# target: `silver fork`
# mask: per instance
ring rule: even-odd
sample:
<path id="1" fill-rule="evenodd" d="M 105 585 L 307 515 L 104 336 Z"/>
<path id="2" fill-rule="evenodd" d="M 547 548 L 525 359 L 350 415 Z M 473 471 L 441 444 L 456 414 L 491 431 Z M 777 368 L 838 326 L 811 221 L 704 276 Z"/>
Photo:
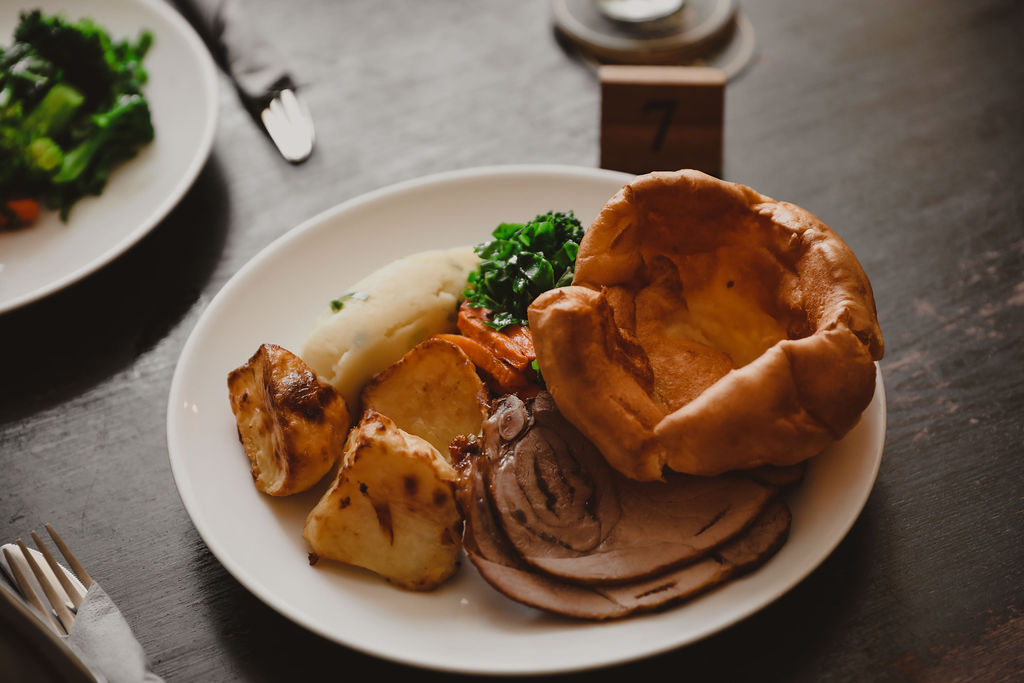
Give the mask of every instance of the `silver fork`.
<path id="1" fill-rule="evenodd" d="M 16 540 L 18 553 L 12 551 L 11 546 L 4 546 L 3 552 L 17 587 L 28 602 L 58 634 L 67 635 L 71 630 L 77 611 L 81 604 L 87 590 L 92 584 L 92 578 L 53 528 L 47 523 L 46 530 L 74 573 L 80 585 L 76 584 L 56 560 L 40 537 L 34 531 L 30 534 L 40 554 L 45 561 L 45 567 L 39 561 L 35 552 L 31 551 L 21 539 Z M 44 606 L 25 570 L 25 565 L 29 568 L 52 610 Z"/>
<path id="2" fill-rule="evenodd" d="M 300 163 L 310 156 L 315 140 L 315 132 L 311 115 L 303 100 L 291 88 L 285 88 L 279 92 L 260 113 L 260 118 L 267 132 L 283 157 L 293 163 Z"/>

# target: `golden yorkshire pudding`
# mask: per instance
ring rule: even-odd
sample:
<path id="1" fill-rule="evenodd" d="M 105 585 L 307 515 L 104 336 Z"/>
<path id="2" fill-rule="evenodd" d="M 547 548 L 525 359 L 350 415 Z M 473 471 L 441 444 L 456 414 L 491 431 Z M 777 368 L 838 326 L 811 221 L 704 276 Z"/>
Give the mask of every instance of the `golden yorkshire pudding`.
<path id="1" fill-rule="evenodd" d="M 636 480 L 660 480 L 664 468 L 689 474 L 709 475 L 766 465 L 792 465 L 813 456 L 852 429 L 873 396 L 876 372 L 873 361 L 883 357 L 883 344 L 870 283 L 849 247 L 817 217 L 794 205 L 770 199 L 745 186 L 725 182 L 694 170 L 652 173 L 635 178 L 608 201 L 580 244 L 573 284 L 538 296 L 528 311 L 540 370 L 561 412 L 594 443 L 613 467 Z"/>

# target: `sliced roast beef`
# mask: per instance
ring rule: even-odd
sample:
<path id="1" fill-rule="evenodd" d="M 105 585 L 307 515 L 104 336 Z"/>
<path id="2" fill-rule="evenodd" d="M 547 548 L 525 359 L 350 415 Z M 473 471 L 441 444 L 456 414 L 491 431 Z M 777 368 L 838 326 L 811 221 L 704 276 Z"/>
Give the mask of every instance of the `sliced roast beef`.
<path id="1" fill-rule="evenodd" d="M 802 480 L 806 467 L 806 460 L 796 465 L 784 467 L 767 465 L 744 471 L 744 475 L 773 487 L 784 488 L 790 487 Z"/>
<path id="2" fill-rule="evenodd" d="M 573 617 L 599 620 L 617 618 L 670 605 L 699 594 L 759 565 L 774 553 L 784 542 L 789 529 L 790 513 L 785 504 L 776 499 L 745 532 L 701 560 L 648 578 L 614 585 L 585 585 L 570 582 L 543 572 L 525 563 L 504 534 L 490 502 L 479 457 L 462 461 L 459 466 L 463 473 L 463 505 L 466 518 L 464 545 L 467 554 L 484 579 L 499 591 L 516 601 L 544 610 Z"/>
<path id="3" fill-rule="evenodd" d="M 484 426 L 480 469 L 495 516 L 514 554 L 535 569 L 573 583 L 609 584 L 631 582 L 694 562 L 741 533 L 764 511 L 783 483 L 800 476 L 782 471 L 759 476 L 732 474 L 711 478 L 672 474 L 663 482 L 635 482 L 609 467 L 597 449 L 559 414 L 549 394 L 542 393 L 527 404 L 513 395 L 498 400 Z M 714 572 L 687 567 L 686 572 Z"/>

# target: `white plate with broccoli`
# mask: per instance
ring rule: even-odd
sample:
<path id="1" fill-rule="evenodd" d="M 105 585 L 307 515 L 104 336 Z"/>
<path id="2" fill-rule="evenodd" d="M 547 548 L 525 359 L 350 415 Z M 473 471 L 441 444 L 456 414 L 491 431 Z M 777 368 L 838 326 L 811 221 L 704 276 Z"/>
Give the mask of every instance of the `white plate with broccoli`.
<path id="1" fill-rule="evenodd" d="M 150 0 L 38 0 L 29 6 L 0 6 L 0 139 L 0 158 L 0 313 L 12 310 L 60 290 L 100 268 L 132 246 L 164 218 L 194 182 L 211 150 L 218 108 L 216 66 L 193 28 L 166 3 Z M 99 53 L 106 57 L 81 74 L 57 63 L 62 75 L 54 74 L 53 40 L 75 51 L 74 69 Z M 85 19 L 107 35 L 103 38 Z M 28 225 L 14 227 L 23 218 Z"/>

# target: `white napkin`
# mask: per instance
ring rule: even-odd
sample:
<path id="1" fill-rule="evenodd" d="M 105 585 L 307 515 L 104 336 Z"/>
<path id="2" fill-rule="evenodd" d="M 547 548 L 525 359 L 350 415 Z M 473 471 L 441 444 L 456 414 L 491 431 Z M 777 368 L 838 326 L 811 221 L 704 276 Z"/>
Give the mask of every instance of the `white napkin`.
<path id="1" fill-rule="evenodd" d="M 120 611 L 95 579 L 87 592 L 74 620 L 70 634 L 61 638 L 96 678 L 99 683 L 160 683 L 164 680 L 152 672 L 146 655 Z M 2 553 L 0 553 L 0 565 L 9 576 L 13 576 Z M 44 605 L 48 603 L 40 589 L 37 594 Z M 69 577 L 74 575 L 65 569 Z M 40 621 L 43 628 L 49 627 Z"/>
<path id="2" fill-rule="evenodd" d="M 62 638 L 90 669 L 100 682 L 119 683 L 160 683 L 163 679 L 152 672 L 146 655 L 120 611 L 98 583 L 94 581 L 88 590 L 72 626 L 70 634 Z"/>

